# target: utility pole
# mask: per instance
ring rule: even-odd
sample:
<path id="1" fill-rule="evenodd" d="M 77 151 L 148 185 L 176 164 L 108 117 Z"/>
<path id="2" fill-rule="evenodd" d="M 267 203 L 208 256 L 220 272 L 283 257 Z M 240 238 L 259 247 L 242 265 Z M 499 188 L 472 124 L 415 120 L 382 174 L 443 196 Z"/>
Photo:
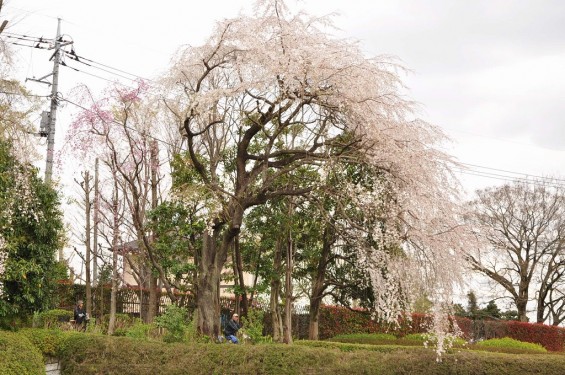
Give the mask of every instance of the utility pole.
<path id="1" fill-rule="evenodd" d="M 53 55 L 53 73 L 50 110 L 48 118 L 49 119 L 47 131 L 47 155 L 46 160 L 45 181 L 46 185 L 51 183 L 52 175 L 55 136 L 56 114 L 58 103 L 57 92 L 58 94 L 58 82 L 60 58 L 61 40 L 61 36 L 60 29 L 61 19 L 58 18 L 57 34 L 56 34 L 54 47 L 55 51 Z"/>

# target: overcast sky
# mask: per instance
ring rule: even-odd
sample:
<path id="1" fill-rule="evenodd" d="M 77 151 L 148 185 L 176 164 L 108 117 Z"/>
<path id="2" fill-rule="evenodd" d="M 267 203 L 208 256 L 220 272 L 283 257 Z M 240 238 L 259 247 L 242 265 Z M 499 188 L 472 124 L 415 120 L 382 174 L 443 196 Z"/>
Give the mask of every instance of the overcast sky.
<path id="1" fill-rule="evenodd" d="M 479 0 L 469 1 L 447 0 L 379 0 L 375 2 L 347 0 L 304 0 L 297 5 L 315 16 L 336 12 L 335 23 L 340 28 L 335 35 L 359 40 L 367 55 L 389 54 L 397 56 L 411 72 L 405 79 L 411 98 L 422 104 L 420 117 L 442 127 L 453 141 L 449 151 L 462 162 L 470 165 L 471 170 L 460 176 L 468 191 L 504 182 L 499 178 L 475 177 L 469 173 L 494 173 L 505 177 L 518 176 L 504 171 L 517 172 L 536 176 L 565 175 L 565 129 L 563 125 L 565 87 L 565 0 Z M 199 45 L 211 31 L 215 21 L 249 11 L 254 1 L 232 0 L 187 1 L 103 0 L 93 1 L 71 0 L 5 0 L 4 17 L 12 22 L 8 32 L 51 38 L 55 35 L 58 17 L 62 18 L 62 32 L 72 39 L 78 54 L 127 72 L 150 78 L 165 70 L 172 54 L 183 44 Z M 43 76 L 51 70 L 46 51 L 14 46 L 18 56 L 19 78 Z M 101 90 L 108 82 L 85 74 L 89 72 L 110 79 L 118 78 L 80 65 L 83 72 L 61 69 L 60 90 L 66 96 L 75 85 L 83 82 Z M 69 106 L 62 108 L 57 128 L 58 139 L 64 132 L 69 118 L 76 109 Z M 37 93 L 48 94 L 49 87 L 29 82 L 26 87 Z"/>

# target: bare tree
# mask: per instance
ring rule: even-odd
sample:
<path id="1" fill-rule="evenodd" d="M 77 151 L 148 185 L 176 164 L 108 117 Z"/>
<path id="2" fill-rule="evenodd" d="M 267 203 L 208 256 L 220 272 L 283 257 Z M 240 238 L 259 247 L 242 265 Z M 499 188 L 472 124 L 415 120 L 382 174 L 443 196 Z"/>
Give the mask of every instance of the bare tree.
<path id="1" fill-rule="evenodd" d="M 91 243 L 91 195 L 93 188 L 91 185 L 92 177 L 89 171 L 81 172 L 82 181 L 74 180 L 80 187 L 84 196 L 84 220 L 85 224 L 84 231 L 85 259 L 85 274 L 86 296 L 86 311 L 89 316 L 92 316 L 92 297 L 91 256 L 92 252 Z"/>
<path id="2" fill-rule="evenodd" d="M 549 182 L 516 182 L 499 187 L 485 189 L 477 192 L 478 198 L 471 203 L 472 210 L 471 221 L 476 226 L 478 235 L 484 238 L 489 244 L 468 255 L 473 269 L 485 275 L 508 292 L 516 307 L 520 321 L 527 321 L 527 304 L 530 299 L 537 298 L 537 322 L 543 322 L 547 317 L 546 309 L 550 307 L 551 296 L 556 297 L 555 288 L 565 269 L 565 199 L 562 188 Z M 532 296 L 536 290 L 536 297 Z"/>

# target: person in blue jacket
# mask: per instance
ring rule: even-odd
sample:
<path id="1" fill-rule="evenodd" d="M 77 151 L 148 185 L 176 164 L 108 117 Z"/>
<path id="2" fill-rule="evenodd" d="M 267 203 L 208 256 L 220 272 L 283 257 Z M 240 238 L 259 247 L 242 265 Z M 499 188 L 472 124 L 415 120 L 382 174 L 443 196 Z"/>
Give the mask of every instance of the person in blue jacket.
<path id="1" fill-rule="evenodd" d="M 236 336 L 237 332 L 241 327 L 241 325 L 239 322 L 239 317 L 237 313 L 232 314 L 232 319 L 228 321 L 226 325 L 224 330 L 224 334 L 227 340 L 235 344 L 238 344 L 239 342 Z"/>

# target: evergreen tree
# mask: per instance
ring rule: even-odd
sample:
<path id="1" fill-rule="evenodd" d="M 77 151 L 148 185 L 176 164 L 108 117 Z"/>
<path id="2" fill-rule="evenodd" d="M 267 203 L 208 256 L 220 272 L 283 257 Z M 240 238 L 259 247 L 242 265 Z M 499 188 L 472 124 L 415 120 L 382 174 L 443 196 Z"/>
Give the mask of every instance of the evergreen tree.
<path id="1" fill-rule="evenodd" d="M 21 163 L 15 158 L 9 142 L 0 140 L 0 325 L 11 324 L 15 317 L 24 317 L 36 311 L 44 310 L 53 306 L 56 281 L 65 276 L 65 268 L 56 261 L 57 250 L 63 245 L 63 221 L 56 192 L 39 178 L 34 167 Z"/>

